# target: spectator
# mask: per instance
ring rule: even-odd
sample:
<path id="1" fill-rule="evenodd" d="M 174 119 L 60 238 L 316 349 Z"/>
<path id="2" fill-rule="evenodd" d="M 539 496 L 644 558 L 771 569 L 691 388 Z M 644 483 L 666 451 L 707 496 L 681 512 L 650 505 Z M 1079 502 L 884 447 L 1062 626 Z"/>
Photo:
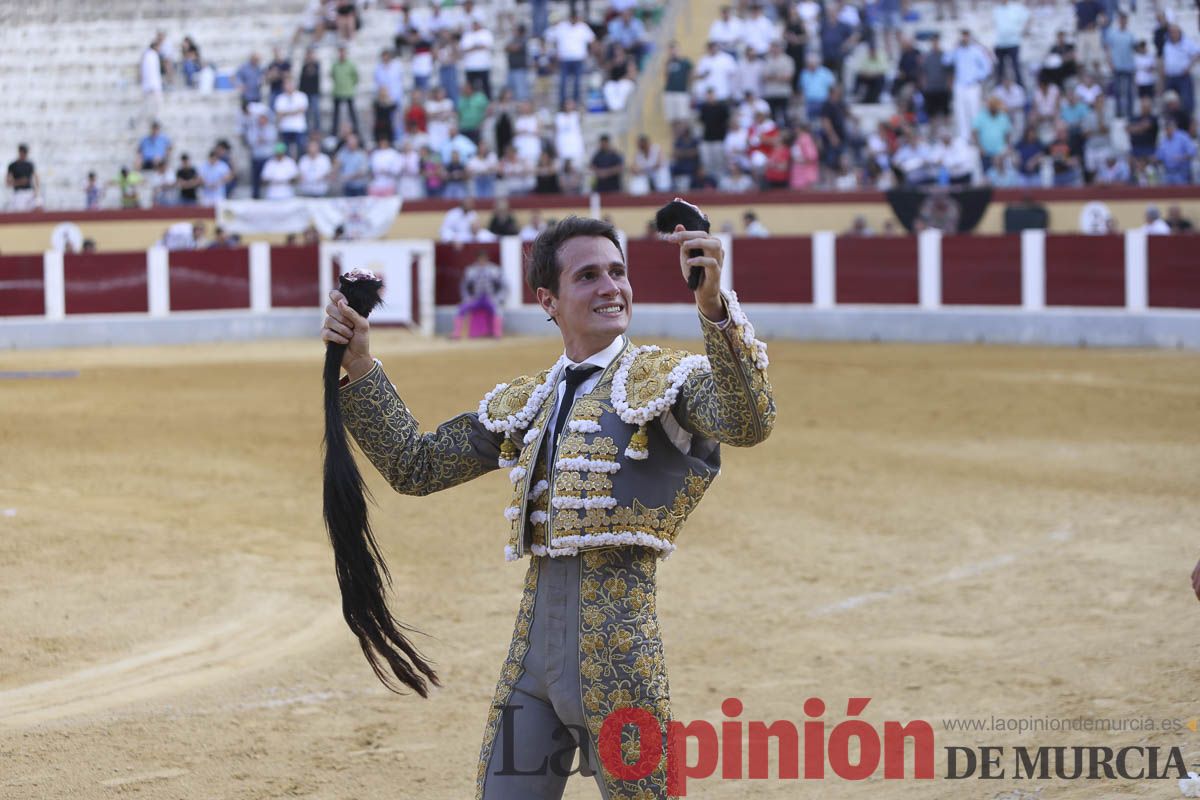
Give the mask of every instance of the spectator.
<path id="1" fill-rule="evenodd" d="M 96 175 L 94 171 L 90 171 L 87 175 L 87 182 L 85 185 L 85 209 L 90 210 L 95 210 L 100 207 L 101 193 L 101 189 L 97 183 Z"/>
<path id="2" fill-rule="evenodd" d="M 1197 147 L 1191 136 L 1179 127 L 1174 118 L 1166 117 L 1162 134 L 1156 153 L 1157 160 L 1162 164 L 1164 181 L 1167 185 L 1181 185 L 1191 183 L 1191 163 L 1197 152 Z"/>
<path id="3" fill-rule="evenodd" d="M 675 125 L 672 161 L 670 165 L 670 174 L 676 191 L 684 192 L 690 189 L 697 169 L 700 163 L 700 144 L 689 124 L 680 122 Z M 649 140 L 643 136 L 647 143 L 649 146 Z"/>
<path id="4" fill-rule="evenodd" d="M 495 194 L 495 189 L 499 168 L 499 162 L 495 154 L 491 149 L 486 140 L 480 140 L 476 153 L 467 160 L 466 166 L 468 179 L 470 183 L 470 191 L 473 196 L 479 198 L 492 198 Z"/>
<path id="5" fill-rule="evenodd" d="M 377 142 L 384 140 L 391 141 L 396 138 L 395 133 L 394 122 L 398 106 L 386 86 L 380 86 L 377 91 L 377 95 L 372 104 L 373 121 L 372 130 L 372 138 Z"/>
<path id="6" fill-rule="evenodd" d="M 308 142 L 305 154 L 299 160 L 297 165 L 298 173 L 298 194 L 304 197 L 318 198 L 328 196 L 330 188 L 330 180 L 332 173 L 332 162 L 328 155 L 321 151 L 320 143 L 315 137 Z"/>
<path id="7" fill-rule="evenodd" d="M 786 23 L 783 33 L 785 52 L 793 63 L 793 74 L 798 75 L 804 68 L 806 61 L 806 54 L 809 41 L 809 30 L 801 17 L 797 6 L 789 6 Z"/>
<path id="8" fill-rule="evenodd" d="M 311 48 L 306 51 L 305 58 L 300 71 L 298 88 L 307 98 L 306 129 L 311 132 L 319 132 L 321 128 L 320 106 L 321 84 L 320 64 L 314 50 Z"/>
<path id="9" fill-rule="evenodd" d="M 1006 151 L 993 163 L 992 167 L 987 170 L 986 175 L 987 182 L 995 188 L 1016 188 L 1025 186 L 1025 180 L 1018 168 L 1016 157 L 1012 151 Z"/>
<path id="10" fill-rule="evenodd" d="M 571 160 L 563 160 L 559 176 L 562 189 L 564 195 L 578 196 L 584 193 L 585 189 L 585 176 L 575 165 Z"/>
<path id="11" fill-rule="evenodd" d="M 744 234 L 748 237 L 755 238 L 767 238 L 771 235 L 764 225 L 759 221 L 755 212 L 748 210 L 743 215 Z"/>
<path id="12" fill-rule="evenodd" d="M 623 111 L 636 86 L 637 68 L 635 62 L 627 57 L 622 49 L 618 47 L 616 51 L 616 56 L 607 81 L 603 85 L 602 90 L 606 108 L 611 112 Z"/>
<path id="13" fill-rule="evenodd" d="M 172 205 L 172 191 L 174 187 L 173 177 L 168 171 L 167 162 L 162 161 L 155 166 L 148 180 L 151 196 L 151 206 L 160 207 Z"/>
<path id="14" fill-rule="evenodd" d="M 1089 72 L 1083 74 L 1081 82 L 1075 86 L 1074 96 L 1083 103 L 1092 107 L 1103 94 L 1103 88 L 1097 83 L 1095 75 Z"/>
<path id="15" fill-rule="evenodd" d="M 533 171 L 535 178 L 533 190 L 534 194 L 562 194 L 562 189 L 559 177 L 558 166 L 550 152 L 543 150 L 540 155 Z"/>
<path id="16" fill-rule="evenodd" d="M 594 191 L 601 193 L 617 192 L 621 191 L 624 160 L 620 153 L 611 147 L 611 140 L 608 134 L 602 134 L 599 139 L 599 146 L 597 151 L 590 160 L 594 178 Z"/>
<path id="17" fill-rule="evenodd" d="M 1093 182 L 1098 185 L 1128 185 L 1131 180 L 1131 173 L 1127 159 L 1114 153 L 1109 153 L 1104 157 L 1104 162 L 1096 171 Z"/>
<path id="18" fill-rule="evenodd" d="M 517 25 L 513 35 L 508 38 L 505 48 L 508 69 L 506 85 L 516 100 L 521 101 L 530 99 L 529 57 L 527 27 L 522 23 Z"/>
<path id="19" fill-rule="evenodd" d="M 829 68 L 821 63 L 817 54 L 813 53 L 808 55 L 806 69 L 800 74 L 800 89 L 805 105 L 807 119 L 810 123 L 816 120 L 822 107 L 828 98 L 830 90 L 837 82 L 837 78 Z"/>
<path id="20" fill-rule="evenodd" d="M 1157 83 L 1157 61 L 1155 56 L 1149 49 L 1145 40 L 1139 40 L 1134 47 L 1134 80 L 1137 98 L 1153 98 L 1156 93 Z"/>
<path id="21" fill-rule="evenodd" d="M 271 124 L 269 117 L 265 112 L 257 115 L 253 123 L 246 131 L 243 137 L 251 156 L 251 164 L 250 168 L 253 198 L 259 200 L 262 196 L 262 168 L 274 154 L 278 138 L 275 126 Z"/>
<path id="22" fill-rule="evenodd" d="M 488 230 L 497 237 L 514 236 L 518 235 L 520 229 L 516 219 L 509 207 L 507 200 L 499 197 L 496 201 L 491 219 L 488 225 Z"/>
<path id="23" fill-rule="evenodd" d="M 838 84 L 831 88 L 828 99 L 822 106 L 820 114 L 821 147 L 824 163 L 831 168 L 838 165 L 851 144 L 848 138 L 847 124 L 849 115 L 842 98 L 842 86 Z"/>
<path id="24" fill-rule="evenodd" d="M 117 187 L 119 195 L 121 208 L 126 209 L 136 209 L 140 207 L 140 187 L 143 180 L 142 174 L 136 170 L 131 170 L 127 167 L 122 166 L 116 179 L 111 184 Z"/>
<path id="25" fill-rule="evenodd" d="M 568 20 L 560 22 L 552 31 L 560 69 L 559 108 L 563 107 L 567 98 L 568 91 L 577 104 L 581 101 L 581 83 L 584 62 L 587 57 L 589 46 L 596 39 L 592 29 L 580 19 L 579 15 L 573 11 Z"/>
<path id="26" fill-rule="evenodd" d="M 931 51 L 921 60 L 920 87 L 924 100 L 925 111 L 930 121 L 938 124 L 948 115 L 950 107 L 950 87 L 951 73 L 949 57 L 940 47 L 940 36 L 935 33 L 931 40 Z"/>
<path id="27" fill-rule="evenodd" d="M 975 40 L 968 29 L 961 30 L 959 46 L 949 55 L 954 69 L 954 86 L 953 103 L 957 133 L 960 138 L 969 139 L 973 122 L 980 112 L 982 101 L 982 85 L 992 73 L 989 55 Z"/>
<path id="28" fill-rule="evenodd" d="M 743 42 L 742 21 L 732 14 L 732 10 L 728 5 L 720 7 L 718 19 L 711 24 L 708 35 L 709 44 L 715 44 L 719 49 L 732 57 L 736 56 Z"/>
<path id="29" fill-rule="evenodd" d="M 442 196 L 447 199 L 460 199 L 468 196 L 468 174 L 466 166 L 459 151 L 451 151 L 448 159 L 444 160 L 445 182 Z"/>
<path id="30" fill-rule="evenodd" d="M 1177 92 L 1184 112 L 1190 117 L 1194 110 L 1194 91 L 1191 70 L 1200 59 L 1200 46 L 1194 41 L 1183 36 L 1178 25 L 1173 24 L 1169 26 L 1162 54 L 1162 69 L 1165 89 Z"/>
<path id="31" fill-rule="evenodd" d="M 782 137 L 774 137 L 766 153 L 766 160 L 763 171 L 763 183 L 765 189 L 785 189 L 790 187 L 791 148 L 795 140 L 795 133 L 789 129 Z"/>
<path id="32" fill-rule="evenodd" d="M 1038 85 L 1033 94 L 1032 113 L 1029 126 L 1036 127 L 1045 125 L 1053 127 L 1061 112 L 1062 93 L 1058 85 L 1050 81 L 1049 77 L 1043 73 L 1038 77 Z"/>
<path id="33" fill-rule="evenodd" d="M 200 190 L 200 202 L 207 206 L 213 206 L 225 199 L 229 182 L 233 180 L 233 170 L 229 168 L 229 164 L 221 160 L 221 151 L 213 148 L 209 152 L 209 160 L 199 166 L 199 177 L 202 182 Z"/>
<path id="34" fill-rule="evenodd" d="M 265 186 L 265 199 L 270 200 L 291 199 L 295 194 L 293 185 L 300 175 L 296 162 L 288 154 L 288 148 L 284 143 L 280 142 L 275 145 L 273 157 L 262 166 L 261 178 Z"/>
<path id="35" fill-rule="evenodd" d="M 178 190 L 178 201 L 181 206 L 195 206 L 198 201 L 197 192 L 204 183 L 196 169 L 192 164 L 189 155 L 185 153 L 180 156 L 180 164 L 175 173 L 175 185 Z"/>
<path id="36" fill-rule="evenodd" d="M 1053 185 L 1057 187 L 1077 186 L 1082 183 L 1082 177 L 1080 160 L 1071 144 L 1069 130 L 1066 123 L 1060 122 L 1056 127 L 1054 139 L 1046 150 L 1052 167 Z"/>
<path id="37" fill-rule="evenodd" d="M 891 164 L 906 185 L 917 186 L 929 184 L 936 180 L 935 166 L 931 148 L 910 130 L 906 131 L 900 144 L 892 155 Z"/>
<path id="38" fill-rule="evenodd" d="M 457 120 L 459 128 L 466 137 L 476 144 L 480 142 L 482 126 L 487 115 L 489 106 L 489 97 L 472 82 L 467 82 L 463 87 L 462 94 L 457 105 Z"/>
<path id="39" fill-rule="evenodd" d="M 1162 93 L 1162 104 L 1159 115 L 1164 119 L 1173 118 L 1180 130 L 1191 133 L 1193 125 L 1193 116 L 1183 108 L 1178 93 L 1172 90 L 1168 90 Z"/>
<path id="40" fill-rule="evenodd" d="M 161 164 L 165 164 L 169 159 L 172 146 L 171 139 L 162 133 L 160 124 L 156 121 L 151 124 L 149 133 L 141 139 L 138 145 L 138 161 L 141 169 L 149 170 L 155 169 Z"/>
<path id="41" fill-rule="evenodd" d="M 207 249 L 226 249 L 238 246 L 238 243 L 235 238 L 229 235 L 223 227 L 217 226 L 214 232 L 214 238 L 212 242 L 208 244 Z"/>
<path id="42" fill-rule="evenodd" d="M 420 199 L 425 196 L 424 178 L 422 172 L 421 160 L 418 147 L 414 141 L 414 137 L 407 137 L 402 143 L 400 152 L 401 162 L 400 178 L 398 184 L 398 192 L 403 200 Z M 422 145 L 427 149 L 428 145 Z"/>
<path id="43" fill-rule="evenodd" d="M 380 60 L 376 65 L 373 72 L 373 78 L 377 97 L 381 88 L 387 90 L 388 96 L 397 105 L 403 101 L 405 84 L 403 65 L 391 49 L 384 49 L 380 55 Z M 395 120 L 392 120 L 391 128 L 395 130 Z"/>
<path id="44" fill-rule="evenodd" d="M 868 51 L 865 57 L 858 64 L 856 76 L 856 91 L 860 93 L 861 101 L 868 104 L 876 104 L 880 102 L 889 66 L 888 62 L 878 51 L 874 44 L 868 44 Z"/>
<path id="45" fill-rule="evenodd" d="M 943 128 L 939 135 L 939 141 L 929 150 L 929 164 L 935 171 L 935 177 L 938 183 L 960 186 L 968 185 L 980 171 L 980 153 L 961 137 L 956 137 L 949 128 Z"/>
<path id="46" fill-rule="evenodd" d="M 1101 3 L 1096 0 L 1081 0 L 1074 3 L 1077 27 L 1075 41 L 1077 62 L 1084 70 L 1095 71 L 1099 69 L 1104 57 L 1101 45 L 1101 27 L 1104 15 Z"/>
<path id="47" fill-rule="evenodd" d="M 471 225 L 477 222 L 477 213 L 474 208 L 474 202 L 469 198 L 463 198 L 452 208 L 446 212 L 440 227 L 439 240 L 443 242 L 465 242 L 471 239 Z"/>
<path id="48" fill-rule="evenodd" d="M 264 76 L 268 86 L 269 96 L 269 106 L 274 107 L 276 98 L 285 91 L 285 81 L 292 77 L 292 68 L 291 61 L 283 54 L 279 48 L 274 48 L 272 60 L 267 66 Z"/>
<path id="49" fill-rule="evenodd" d="M 308 104 L 308 97 L 296 88 L 294 79 L 289 75 L 283 79 L 282 91 L 274 98 L 273 108 L 276 118 L 280 138 L 287 150 L 289 158 L 298 156 L 303 146 L 307 134 L 306 124 Z"/>
<path id="50" fill-rule="evenodd" d="M 782 42 L 782 33 L 778 26 L 764 15 L 763 3 L 755 2 L 751 7 L 749 17 L 743 21 L 741 33 L 747 52 L 762 57 L 766 55 L 772 42 Z"/>
<path id="51" fill-rule="evenodd" d="M 436 45 L 434 49 L 434 58 L 438 68 L 438 82 L 451 102 L 456 105 L 459 97 L 460 82 L 458 74 L 460 55 L 456 41 L 448 30 L 444 30 L 439 33 Z"/>
<path id="52" fill-rule="evenodd" d="M 457 113 L 455 104 L 446 93 L 443 87 L 439 86 L 434 89 L 431 97 L 425 104 L 425 109 L 427 120 L 427 129 L 431 145 L 436 150 L 440 150 L 448 138 L 451 123 L 455 123 L 457 119 Z"/>
<path id="53" fill-rule="evenodd" d="M 352 42 L 359 25 L 357 3 L 353 0 L 338 0 L 335 4 L 336 16 L 335 23 L 339 40 L 346 42 Z"/>
<path id="54" fill-rule="evenodd" d="M 351 132 L 346 136 L 344 146 L 337 152 L 334 163 L 342 188 L 342 194 L 349 197 L 366 195 L 369 178 L 369 163 L 367 154 L 360 147 L 358 135 Z"/>
<path id="55" fill-rule="evenodd" d="M 663 90 L 664 112 L 668 124 L 689 120 L 691 111 L 690 84 L 693 66 L 689 59 L 679 54 L 677 42 L 672 41 L 669 45 L 666 63 L 664 69 L 664 86 Z M 790 95 L 790 84 L 787 91 Z"/>
<path id="56" fill-rule="evenodd" d="M 526 194 L 532 190 L 535 182 L 533 166 L 522 157 L 517 150 L 516 145 L 510 145 L 500 161 L 499 172 L 504 195 L 519 195 Z M 540 161 L 540 148 L 537 157 Z"/>
<path id="57" fill-rule="evenodd" d="M 921 73 L 922 53 L 909 37 L 901 36 L 900 41 L 900 53 L 896 68 L 896 73 L 892 83 L 891 92 L 894 97 L 899 95 L 906 86 L 918 87 L 921 80 Z"/>
<path id="58" fill-rule="evenodd" d="M 1132 113 L 1134 77 L 1136 69 L 1135 56 L 1135 40 L 1132 32 L 1128 30 L 1128 15 L 1122 11 L 1117 14 L 1117 26 L 1108 28 L 1104 34 L 1104 43 L 1108 53 L 1108 61 L 1113 73 L 1117 109 L 1116 113 L 1119 118 L 1128 118 Z"/>
<path id="59" fill-rule="evenodd" d="M 779 126 L 788 125 L 788 109 L 795 80 L 795 65 L 792 60 L 784 51 L 782 42 L 774 41 L 770 45 L 763 67 L 763 97 L 770 107 L 772 117 Z"/>
<path id="60" fill-rule="evenodd" d="M 1188 219 L 1182 216 L 1181 208 L 1177 205 L 1173 205 L 1169 207 L 1166 220 L 1172 232 L 1177 234 L 1184 233 L 1191 233 L 1194 229 L 1193 223 Z"/>
<path id="61" fill-rule="evenodd" d="M 738 70 L 738 64 L 728 53 L 721 49 L 716 41 L 708 41 L 707 54 L 698 61 L 696 72 L 695 90 L 703 96 L 710 88 L 714 93 L 718 101 L 729 101 L 733 95 L 733 82 Z"/>
<path id="62" fill-rule="evenodd" d="M 1159 124 L 1158 119 L 1153 110 L 1153 101 L 1151 97 L 1145 96 L 1139 98 L 1139 113 L 1129 120 L 1126 128 L 1130 141 L 1131 155 L 1136 159 L 1145 160 L 1154 156 L 1157 146 L 1159 131 Z"/>
<path id="63" fill-rule="evenodd" d="M 1023 130 L 1025 126 L 1025 110 L 1027 103 L 1026 89 L 1015 83 L 1011 76 L 1006 75 L 1001 84 L 995 87 L 990 96 L 999 100 L 1003 109 L 1008 116 L 1012 123 L 1013 131 Z"/>
<path id="64" fill-rule="evenodd" d="M 991 168 L 993 161 L 1008 149 L 1009 138 L 1013 130 L 1012 122 L 1005 111 L 1003 102 L 997 97 L 992 96 L 988 101 L 986 108 L 977 115 L 973 124 L 974 137 L 982 155 L 982 166 L 985 171 Z"/>
<path id="65" fill-rule="evenodd" d="M 1030 12 L 1020 0 L 1001 0 L 993 6 L 992 12 L 994 29 L 994 52 L 996 59 L 996 81 L 1000 82 L 1005 76 L 1005 62 L 1010 65 L 1011 75 L 1019 86 L 1024 87 L 1020 62 L 1020 43 L 1030 32 Z"/>
<path id="66" fill-rule="evenodd" d="M 143 101 L 144 111 L 153 117 L 157 115 L 161 105 L 163 89 L 162 76 L 162 64 L 159 52 L 159 40 L 155 39 L 142 54 L 139 69 L 141 90 L 143 95 Z"/>
<path id="67" fill-rule="evenodd" d="M 1065 32 L 1060 30 L 1056 34 L 1056 42 L 1050 49 L 1043 66 L 1041 74 L 1045 75 L 1048 80 L 1062 89 L 1065 81 L 1075 76 L 1078 70 L 1075 46 L 1067 40 Z"/>
<path id="68" fill-rule="evenodd" d="M 1142 229 L 1147 235 L 1167 235 L 1172 232 L 1169 224 L 1161 218 L 1159 210 L 1156 206 L 1148 206 L 1145 212 L 1145 224 Z"/>
<path id="69" fill-rule="evenodd" d="M 431 41 L 422 40 L 415 43 L 409 65 L 413 78 L 413 88 L 424 91 L 428 91 L 432 85 L 432 80 L 435 64 L 435 58 Z"/>
<path id="70" fill-rule="evenodd" d="M 540 210 L 533 210 L 531 214 L 529 222 L 521 229 L 518 235 L 523 242 L 533 242 L 545 227 Z"/>
<path id="71" fill-rule="evenodd" d="M 816 141 L 812 134 L 810 126 L 806 123 L 801 123 L 797 129 L 790 153 L 791 163 L 789 181 L 789 188 L 797 190 L 811 188 L 819 181 L 820 173 L 819 154 Z"/>
<path id="72" fill-rule="evenodd" d="M 355 100 L 359 79 L 357 68 L 348 58 L 348 52 L 346 46 L 340 46 L 338 50 L 338 58 L 331 68 L 332 92 L 334 104 L 332 130 L 336 133 L 339 128 L 340 115 L 342 107 L 346 107 L 350 123 L 356 135 L 359 131 L 359 125 L 355 105 Z"/>
<path id="73" fill-rule="evenodd" d="M 619 46 L 631 54 L 639 64 L 648 50 L 646 30 L 641 20 L 635 17 L 632 8 L 626 8 L 608 22 L 606 40 L 610 47 Z"/>
<path id="74" fill-rule="evenodd" d="M 451 123 L 447 139 L 439 153 L 443 164 L 449 164 L 452 153 L 458 153 L 460 162 L 464 165 L 469 158 L 477 152 L 477 145 L 459 131 L 456 123 Z"/>
<path id="75" fill-rule="evenodd" d="M 705 94 L 704 100 L 697 110 L 702 129 L 700 148 L 701 163 L 710 174 L 721 175 L 725 173 L 725 161 L 724 142 L 729 132 L 730 118 L 730 110 L 728 104 L 717 99 L 715 91 L 710 87 Z"/>
<path id="76" fill-rule="evenodd" d="M 728 172 L 723 175 L 718 183 L 718 187 L 721 191 L 731 193 L 746 193 L 758 190 L 753 176 L 743 171 L 738 162 L 735 160 L 730 162 Z"/>
<path id="77" fill-rule="evenodd" d="M 490 78 L 493 54 L 495 44 L 493 34 L 477 18 L 470 21 L 470 29 L 462 35 L 460 42 L 461 56 L 467 82 L 483 95 L 485 100 L 491 100 L 491 87 Z"/>
<path id="78" fill-rule="evenodd" d="M 1024 185 L 1030 187 L 1040 185 L 1041 165 L 1045 156 L 1044 148 L 1039 140 L 1036 129 L 1031 126 L 1025 128 L 1021 140 L 1016 148 L 1017 166 Z"/>
<path id="79" fill-rule="evenodd" d="M 556 153 L 559 159 L 582 163 L 585 157 L 585 146 L 582 121 L 582 117 L 574 101 L 568 98 L 562 110 L 556 113 L 554 119 L 555 131 L 554 144 Z"/>
<path id="80" fill-rule="evenodd" d="M 825 6 L 826 17 L 820 31 L 821 55 L 824 66 L 836 75 L 840 81 L 843 77 L 844 59 L 856 47 L 860 40 L 859 35 L 853 26 L 840 19 L 837 5 L 830 3 Z"/>
<path id="81" fill-rule="evenodd" d="M 651 141 L 648 136 L 643 134 L 638 137 L 628 190 L 632 194 L 643 194 L 649 192 L 668 192 L 672 190 L 672 167 L 664 157 L 659 146 Z M 694 154 L 698 166 L 698 143 L 693 134 L 692 139 Z M 635 192 L 634 184 L 635 180 L 644 187 L 644 191 Z M 678 142 L 676 139 L 676 155 L 679 155 Z M 676 125 L 686 125 L 686 123 L 677 123 Z"/>
<path id="82" fill-rule="evenodd" d="M 199 48 L 190 36 L 184 36 L 181 46 L 181 67 L 184 74 L 186 87 L 195 88 L 196 84 L 196 75 L 204 68 Z"/>
<path id="83" fill-rule="evenodd" d="M 403 166 L 403 160 L 398 152 L 392 147 L 390 139 L 379 139 L 369 157 L 369 165 L 371 177 L 368 187 L 368 195 L 375 197 L 387 197 L 394 196 L 397 192 L 398 182 Z"/>
<path id="84" fill-rule="evenodd" d="M 239 67 L 235 74 L 235 80 L 239 88 L 242 100 L 247 103 L 256 103 L 261 102 L 262 98 L 261 88 L 265 72 L 261 66 L 259 54 L 251 53 L 248 61 Z"/>

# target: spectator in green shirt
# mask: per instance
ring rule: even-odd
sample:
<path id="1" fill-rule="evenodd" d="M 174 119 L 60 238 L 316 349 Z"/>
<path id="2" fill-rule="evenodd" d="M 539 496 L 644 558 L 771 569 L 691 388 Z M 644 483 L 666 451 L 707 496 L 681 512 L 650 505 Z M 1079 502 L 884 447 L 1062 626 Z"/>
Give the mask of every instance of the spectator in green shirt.
<path id="1" fill-rule="evenodd" d="M 487 97 L 482 91 L 478 91 L 470 82 L 464 84 L 457 108 L 459 127 L 461 132 L 475 143 L 479 143 L 481 130 L 489 105 Z"/>
<path id="2" fill-rule="evenodd" d="M 346 46 L 339 47 L 337 62 L 332 65 L 331 74 L 333 85 L 334 112 L 331 132 L 336 135 L 339 129 L 340 113 L 343 103 L 348 109 L 348 115 L 355 134 L 359 134 L 359 125 L 354 102 L 359 80 L 357 68 L 348 58 Z"/>

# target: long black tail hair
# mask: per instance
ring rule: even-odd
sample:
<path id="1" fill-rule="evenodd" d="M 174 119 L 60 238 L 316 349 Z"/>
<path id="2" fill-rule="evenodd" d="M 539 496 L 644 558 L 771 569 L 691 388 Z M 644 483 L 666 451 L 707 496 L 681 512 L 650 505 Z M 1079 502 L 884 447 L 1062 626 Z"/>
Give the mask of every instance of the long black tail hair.
<path id="1" fill-rule="evenodd" d="M 368 492 L 349 446 L 338 399 L 339 369 L 347 346 L 328 342 L 324 369 L 325 434 L 324 441 L 324 518 L 334 552 L 337 577 L 341 593 L 344 619 L 355 634 L 374 673 L 388 689 L 401 694 L 401 687 L 408 687 L 423 697 L 429 696 L 426 679 L 435 686 L 440 685 L 434 670 L 404 635 L 414 629 L 396 620 L 386 605 L 385 593 L 392 581 L 370 526 L 367 511 Z M 381 281 L 370 272 L 355 270 L 342 276 L 339 289 L 352 309 L 365 318 L 380 302 Z"/>

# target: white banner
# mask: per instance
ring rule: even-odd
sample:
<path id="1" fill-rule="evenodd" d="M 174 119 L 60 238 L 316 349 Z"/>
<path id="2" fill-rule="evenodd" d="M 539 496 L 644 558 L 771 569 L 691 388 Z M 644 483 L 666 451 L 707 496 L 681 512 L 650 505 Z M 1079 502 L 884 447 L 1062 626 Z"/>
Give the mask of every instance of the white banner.
<path id="1" fill-rule="evenodd" d="M 231 233 L 242 234 L 271 233 L 301 233 L 312 224 L 325 239 L 333 239 L 341 226 L 343 239 L 379 239 L 387 234 L 401 209 L 401 199 L 397 197 L 347 197 L 343 198 L 297 198 L 282 200 L 242 200 L 224 201 L 218 204 L 216 217 L 217 223 Z"/>
<path id="2" fill-rule="evenodd" d="M 341 275 L 355 268 L 370 270 L 383 280 L 382 304 L 370 314 L 370 322 L 413 324 L 413 269 L 414 249 L 409 243 L 396 241 L 368 242 L 326 241 L 321 244 L 321 267 L 323 274 Z"/>

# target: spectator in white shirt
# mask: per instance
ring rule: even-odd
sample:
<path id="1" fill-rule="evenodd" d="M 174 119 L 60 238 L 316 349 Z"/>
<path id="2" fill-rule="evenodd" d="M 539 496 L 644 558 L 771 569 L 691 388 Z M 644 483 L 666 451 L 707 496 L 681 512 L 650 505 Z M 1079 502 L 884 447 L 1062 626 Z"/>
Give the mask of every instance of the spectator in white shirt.
<path id="1" fill-rule="evenodd" d="M 1183 111 L 1190 116 L 1194 110 L 1194 90 L 1191 70 L 1200 59 L 1200 46 L 1194 41 L 1183 36 L 1179 25 L 1173 24 L 1169 26 L 1162 53 L 1162 70 L 1164 78 L 1165 90 L 1174 90 L 1179 94 Z"/>
<path id="2" fill-rule="evenodd" d="M 308 96 L 297 90 L 293 78 L 289 77 L 284 80 L 284 91 L 275 98 L 273 109 L 275 113 L 280 138 L 287 150 L 289 157 L 299 154 L 304 142 L 307 129 Z"/>
<path id="3" fill-rule="evenodd" d="M 990 54 L 972 36 L 968 28 L 961 31 L 959 46 L 946 55 L 946 62 L 954 67 L 953 107 L 957 136 L 965 140 L 969 140 L 974 120 L 982 107 L 982 86 L 992 73 Z"/>
<path id="4" fill-rule="evenodd" d="M 377 93 L 380 88 L 386 88 L 389 96 L 399 104 L 403 104 L 405 84 L 404 68 L 400 59 L 396 58 L 393 50 L 386 49 L 381 52 L 380 60 L 373 72 L 374 85 Z"/>
<path id="5" fill-rule="evenodd" d="M 732 97 L 734 86 L 734 79 L 738 71 L 738 64 L 728 53 L 721 49 L 719 42 L 710 39 L 707 54 L 700 59 L 696 68 L 696 79 L 694 83 L 694 90 L 699 97 L 703 97 L 708 88 L 713 91 L 717 100 L 727 101 Z"/>
<path id="6" fill-rule="evenodd" d="M 530 221 L 519 231 L 519 238 L 524 242 L 531 242 L 537 238 L 545 226 L 542 220 L 541 212 L 535 209 L 531 214 Z"/>
<path id="7" fill-rule="evenodd" d="M 328 155 L 321 151 L 319 141 L 314 138 L 309 141 L 304 155 L 300 158 L 297 166 L 299 171 L 298 194 L 307 197 L 324 197 L 328 195 L 330 186 L 330 177 L 332 170 L 332 162 Z"/>
<path id="8" fill-rule="evenodd" d="M 1161 216 L 1159 210 L 1156 206 L 1148 206 L 1145 212 L 1145 217 L 1146 223 L 1142 229 L 1149 235 L 1168 235 L 1172 232 L 1169 225 Z"/>
<path id="9" fill-rule="evenodd" d="M 760 56 L 765 56 L 772 42 L 782 41 L 782 34 L 780 28 L 765 15 L 761 3 L 756 3 L 752 8 L 750 17 L 742 23 L 742 38 L 748 51 L 752 51 Z"/>
<path id="10" fill-rule="evenodd" d="M 158 49 L 160 45 L 157 39 L 146 48 L 142 55 L 140 63 L 140 82 L 145 109 L 151 117 L 155 117 L 161 104 L 163 88 L 162 77 L 162 65 Z"/>
<path id="11" fill-rule="evenodd" d="M 708 42 L 716 42 L 719 49 L 732 56 L 736 56 L 744 41 L 742 20 L 732 14 L 732 9 L 728 6 L 721 6 L 718 19 L 711 24 L 708 35 Z"/>
<path id="12" fill-rule="evenodd" d="M 460 42 L 460 49 L 467 81 L 483 92 L 486 98 L 491 101 L 490 77 L 493 58 L 494 40 L 492 32 L 483 26 L 480 20 L 473 18 L 471 22 L 471 29 L 462 35 Z"/>
<path id="13" fill-rule="evenodd" d="M 588 54 L 589 47 L 595 39 L 595 35 L 590 26 L 583 22 L 577 13 L 572 13 L 570 19 L 559 23 L 552 32 L 560 68 L 559 107 L 562 108 L 568 96 L 568 81 L 570 85 L 570 95 L 578 105 L 582 100 L 581 86 L 584 64 Z"/>
<path id="14" fill-rule="evenodd" d="M 377 142 L 376 148 L 369 157 L 371 180 L 368 186 L 368 195 L 379 197 L 388 197 L 396 194 L 398 181 L 403 167 L 403 161 L 398 151 L 393 148 L 390 141 L 386 139 L 382 139 Z"/>
<path id="15" fill-rule="evenodd" d="M 1002 0 L 993 6 L 992 10 L 994 30 L 994 51 L 996 58 L 996 80 L 1003 79 L 1005 62 L 1010 64 L 1011 72 L 1019 86 L 1024 87 L 1020 64 L 1020 43 L 1029 32 L 1030 12 L 1019 0 Z"/>
<path id="16" fill-rule="evenodd" d="M 477 222 L 477 216 L 472 198 L 465 198 L 447 212 L 440 227 L 439 238 L 441 242 L 469 242 L 472 234 L 472 224 Z"/>
<path id="17" fill-rule="evenodd" d="M 263 165 L 261 176 L 265 188 L 265 199 L 270 200 L 291 199 L 295 194 L 293 185 L 300 175 L 296 162 L 287 153 L 287 147 L 281 142 L 276 145 L 275 156 Z"/>

